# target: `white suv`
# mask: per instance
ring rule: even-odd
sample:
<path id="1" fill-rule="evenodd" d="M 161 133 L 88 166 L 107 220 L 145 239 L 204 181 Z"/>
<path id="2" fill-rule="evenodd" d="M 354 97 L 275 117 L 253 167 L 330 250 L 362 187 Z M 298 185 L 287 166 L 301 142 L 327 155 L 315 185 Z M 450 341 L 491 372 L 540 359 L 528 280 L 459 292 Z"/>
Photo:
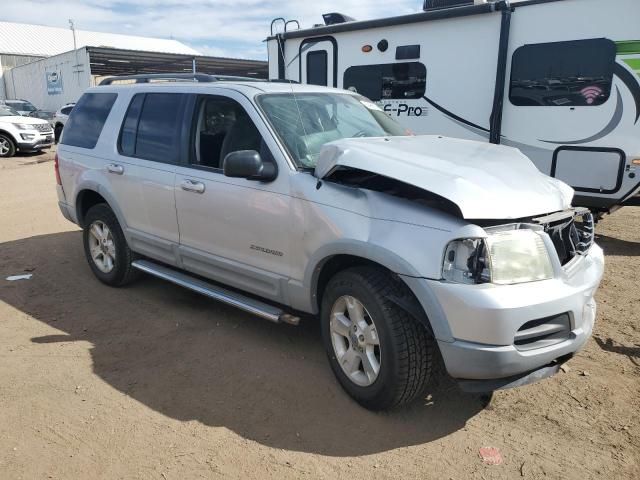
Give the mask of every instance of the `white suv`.
<path id="1" fill-rule="evenodd" d="M 26 152 L 32 152 L 51 147 L 54 140 L 52 128 L 48 121 L 39 118 L 20 116 L 16 111 L 9 108 L 0 106 L 0 158 L 12 157 L 17 151 Z"/>
<path id="2" fill-rule="evenodd" d="M 76 103 L 69 103 L 64 105 L 56 111 L 55 115 L 50 121 L 54 129 L 54 133 L 55 141 L 58 142 L 68 118 Z"/>
<path id="3" fill-rule="evenodd" d="M 143 83 L 99 86 L 86 91 L 71 114 L 60 143 L 56 165 L 59 205 L 64 216 L 82 227 L 85 256 L 95 276 L 109 286 L 124 286 L 141 270 L 274 322 L 297 324 L 303 314 L 318 318 L 330 365 L 344 389 L 361 404 L 372 409 L 388 409 L 418 397 L 431 380 L 433 360 L 441 355 L 447 370 L 467 390 L 486 391 L 522 385 L 550 376 L 589 339 L 595 320 L 594 294 L 603 275 L 603 252 L 594 242 L 594 221 L 588 210 L 571 208 L 572 188 L 543 174 L 516 148 L 435 136 L 412 136 L 370 100 L 351 92 L 318 86 L 236 80 L 219 82 L 213 77 L 194 75 L 203 82 Z"/>

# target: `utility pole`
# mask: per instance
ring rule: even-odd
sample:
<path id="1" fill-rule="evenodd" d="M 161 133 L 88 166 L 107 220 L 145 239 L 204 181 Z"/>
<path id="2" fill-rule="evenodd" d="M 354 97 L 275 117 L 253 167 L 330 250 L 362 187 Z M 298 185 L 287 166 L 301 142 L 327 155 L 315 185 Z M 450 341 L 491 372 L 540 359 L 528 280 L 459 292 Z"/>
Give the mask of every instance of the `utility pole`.
<path id="1" fill-rule="evenodd" d="M 78 85 L 80 85 L 80 71 L 79 67 L 80 67 L 78 56 L 77 44 L 76 33 L 74 22 L 72 19 L 68 20 L 71 31 L 72 31 L 74 48 L 76 62 L 76 65 L 74 65 L 77 75 Z"/>

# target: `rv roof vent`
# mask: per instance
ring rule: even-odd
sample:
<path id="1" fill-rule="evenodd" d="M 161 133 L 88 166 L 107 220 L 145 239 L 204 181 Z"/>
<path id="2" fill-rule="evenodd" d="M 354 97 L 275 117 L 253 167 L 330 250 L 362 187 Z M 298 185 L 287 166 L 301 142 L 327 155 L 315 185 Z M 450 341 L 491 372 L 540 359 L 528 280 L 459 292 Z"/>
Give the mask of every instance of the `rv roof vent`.
<path id="1" fill-rule="evenodd" d="M 339 13 L 332 13 L 322 14 L 326 26 L 344 23 L 352 21 L 355 21 L 355 19 L 349 16 Z"/>
<path id="2" fill-rule="evenodd" d="M 488 0 L 424 0 L 423 10 L 427 11 L 450 8 L 454 7 L 470 5 L 477 4 L 482 4 L 487 3 Z"/>

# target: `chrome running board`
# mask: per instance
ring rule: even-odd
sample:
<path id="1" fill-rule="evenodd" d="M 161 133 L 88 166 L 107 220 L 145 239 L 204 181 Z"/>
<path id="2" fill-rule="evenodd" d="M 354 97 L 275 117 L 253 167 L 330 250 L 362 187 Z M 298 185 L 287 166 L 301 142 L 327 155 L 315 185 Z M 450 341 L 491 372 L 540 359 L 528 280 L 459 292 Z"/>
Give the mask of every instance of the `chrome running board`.
<path id="1" fill-rule="evenodd" d="M 139 260 L 132 263 L 133 267 L 144 272 L 170 282 L 226 304 L 233 306 L 239 309 L 275 323 L 285 323 L 293 325 L 298 325 L 300 321 L 299 317 L 287 313 L 277 307 L 226 289 L 217 286 L 186 274 L 147 260 Z"/>

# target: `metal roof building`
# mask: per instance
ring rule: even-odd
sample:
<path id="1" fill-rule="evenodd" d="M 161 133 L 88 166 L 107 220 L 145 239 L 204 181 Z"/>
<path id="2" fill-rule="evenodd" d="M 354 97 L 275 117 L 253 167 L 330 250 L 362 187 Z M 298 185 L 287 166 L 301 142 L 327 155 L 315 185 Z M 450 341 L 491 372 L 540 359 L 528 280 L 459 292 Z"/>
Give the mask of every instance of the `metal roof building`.
<path id="1" fill-rule="evenodd" d="M 5 22 L 0 22 L 0 54 L 37 57 L 47 57 L 74 50 L 74 43 L 73 34 L 70 28 L 65 28 Z M 89 31 L 75 29 L 77 48 L 86 46 L 101 47 L 106 47 L 154 52 L 194 55 L 201 55 L 198 51 L 176 40 L 154 38 Z"/>
<path id="2" fill-rule="evenodd" d="M 70 28 L 64 28 L 5 22 L 0 22 L 0 98 L 23 98 L 39 101 L 38 108 L 52 108 L 46 104 L 55 105 L 61 101 L 42 97 L 36 91 L 33 97 L 27 98 L 27 92 L 43 87 L 32 82 L 43 83 L 44 74 L 66 62 L 71 66 L 66 78 L 88 72 L 94 80 L 103 76 L 142 73 L 180 72 L 190 71 L 194 65 L 201 73 L 224 74 L 267 78 L 267 65 L 265 61 L 234 59 L 202 56 L 198 51 L 176 40 L 145 37 L 79 30 L 75 30 L 77 50 L 74 50 L 74 35 Z M 35 64 L 28 69 L 38 74 L 23 71 L 26 64 Z M 71 101 L 75 101 L 78 94 L 69 92 Z"/>

